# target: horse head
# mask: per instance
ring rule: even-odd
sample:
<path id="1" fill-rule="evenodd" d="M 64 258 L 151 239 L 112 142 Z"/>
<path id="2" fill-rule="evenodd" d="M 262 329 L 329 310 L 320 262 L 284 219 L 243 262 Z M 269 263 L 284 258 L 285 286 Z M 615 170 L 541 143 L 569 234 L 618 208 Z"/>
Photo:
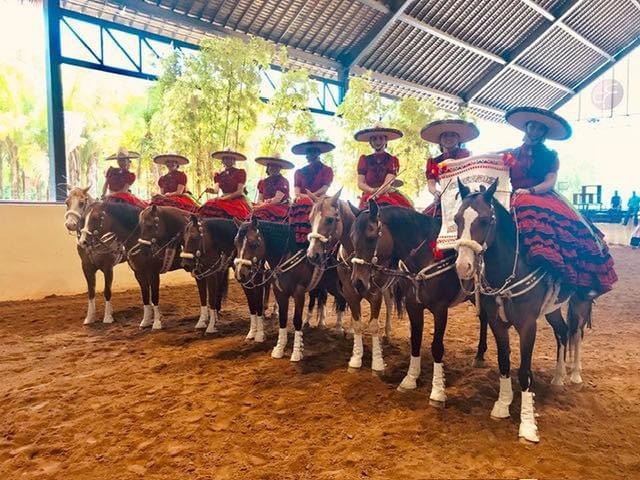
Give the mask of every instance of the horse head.
<path id="1" fill-rule="evenodd" d="M 69 193 L 65 201 L 66 205 L 66 211 L 64 217 L 64 226 L 71 232 L 77 232 L 81 223 L 80 221 L 85 214 L 88 206 L 94 203 L 94 199 L 90 196 L 89 192 L 91 185 L 85 188 L 67 186 Z"/>
<path id="2" fill-rule="evenodd" d="M 259 222 L 256 217 L 252 217 L 251 221 L 243 223 L 235 223 L 238 227 L 238 231 L 234 241 L 237 254 L 234 263 L 234 267 L 236 279 L 241 282 L 247 282 L 252 274 L 252 271 L 259 267 L 264 261 L 266 256 L 266 244 L 265 239 L 260 230 L 259 226 Z"/>
<path id="3" fill-rule="evenodd" d="M 193 271 L 196 268 L 201 256 L 206 253 L 205 238 L 205 231 L 202 220 L 195 215 L 191 215 L 190 220 L 185 227 L 183 237 L 183 246 L 180 255 L 182 268 L 189 272 Z"/>
<path id="4" fill-rule="evenodd" d="M 456 268 L 459 278 L 466 280 L 473 278 L 476 273 L 478 256 L 484 253 L 494 243 L 496 232 L 496 212 L 493 202 L 498 183 L 498 178 L 487 188 L 474 193 L 458 179 L 458 185 L 462 203 L 454 218 L 457 228 L 457 238 L 456 247 L 458 251 L 456 263 Z"/>
<path id="5" fill-rule="evenodd" d="M 323 262 L 327 254 L 332 251 L 335 246 L 342 236 L 344 226 L 342 220 L 340 200 L 339 199 L 342 189 L 340 189 L 336 194 L 331 197 L 316 197 L 310 215 L 311 232 L 308 235 L 309 245 L 307 249 L 307 256 L 312 262 L 317 263 Z"/>
<path id="6" fill-rule="evenodd" d="M 173 207 L 161 207 L 154 205 L 143 210 L 139 215 L 139 225 L 140 231 L 138 239 L 138 244 L 142 246 L 148 246 L 154 249 L 159 248 L 159 245 L 165 245 L 170 242 L 181 237 L 183 231 L 189 220 L 188 214 L 184 211 Z"/>

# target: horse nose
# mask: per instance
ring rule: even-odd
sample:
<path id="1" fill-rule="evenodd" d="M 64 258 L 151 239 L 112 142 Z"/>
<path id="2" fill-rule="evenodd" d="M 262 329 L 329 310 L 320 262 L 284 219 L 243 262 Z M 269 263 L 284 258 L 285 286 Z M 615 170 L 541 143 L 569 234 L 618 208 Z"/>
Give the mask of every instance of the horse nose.
<path id="1" fill-rule="evenodd" d="M 65 222 L 65 226 L 68 230 L 72 231 L 76 229 L 77 227 L 77 222 L 73 220 L 69 220 Z"/>
<path id="2" fill-rule="evenodd" d="M 456 264 L 456 268 L 458 275 L 461 279 L 470 279 L 473 275 L 473 264 L 469 260 L 464 258 L 458 257 Z"/>
<path id="3" fill-rule="evenodd" d="M 354 283 L 354 287 L 356 290 L 361 296 L 366 294 L 368 289 L 365 283 L 362 279 L 358 278 L 359 279 L 356 279 Z"/>
<path id="4" fill-rule="evenodd" d="M 193 269 L 193 260 L 189 259 L 185 259 L 183 258 L 181 262 L 181 265 L 184 270 L 188 272 L 191 272 Z"/>

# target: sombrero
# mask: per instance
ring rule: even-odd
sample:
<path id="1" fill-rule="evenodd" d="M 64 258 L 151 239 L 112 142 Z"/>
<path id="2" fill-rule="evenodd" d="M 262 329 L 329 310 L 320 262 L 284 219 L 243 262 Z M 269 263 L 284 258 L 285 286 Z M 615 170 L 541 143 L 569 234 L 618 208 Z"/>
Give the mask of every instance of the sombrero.
<path id="1" fill-rule="evenodd" d="M 432 122 L 423 127 L 420 133 L 421 137 L 426 141 L 432 143 L 439 144 L 441 135 L 446 132 L 453 132 L 458 134 L 461 144 L 473 140 L 479 136 L 479 131 L 475 124 L 459 119 L 446 119 Z"/>
<path id="2" fill-rule="evenodd" d="M 154 157 L 154 163 L 159 164 L 165 165 L 168 161 L 172 160 L 176 162 L 180 165 L 185 165 L 189 163 L 189 160 L 185 157 L 181 155 L 175 154 L 162 154 Z"/>
<path id="3" fill-rule="evenodd" d="M 294 168 L 294 164 L 287 160 L 281 158 L 277 153 L 272 156 L 259 157 L 255 158 L 255 162 L 263 166 L 274 165 L 284 169 L 290 169 Z"/>
<path id="4" fill-rule="evenodd" d="M 229 148 L 225 150 L 217 151 L 211 154 L 212 158 L 221 160 L 226 157 L 232 157 L 236 161 L 244 161 L 248 158 L 244 154 L 230 150 Z"/>
<path id="5" fill-rule="evenodd" d="M 130 159 L 135 159 L 140 158 L 140 154 L 136 152 L 130 151 L 124 148 L 120 147 L 117 153 L 111 155 L 106 158 L 106 160 Z"/>
<path id="6" fill-rule="evenodd" d="M 387 141 L 395 140 L 400 138 L 404 135 L 400 130 L 385 127 L 380 124 L 376 124 L 371 128 L 364 129 L 357 132 L 354 136 L 355 140 L 363 142 L 368 142 L 371 136 L 381 134 L 387 137 Z"/>
<path id="7" fill-rule="evenodd" d="M 526 126 L 528 122 L 533 121 L 539 122 L 545 125 L 548 129 L 546 137 L 553 140 L 565 140 L 571 137 L 572 131 L 570 124 L 564 118 L 549 110 L 533 107 L 517 107 L 506 112 L 505 117 L 506 121 L 519 130 L 526 131 Z"/>
<path id="8" fill-rule="evenodd" d="M 314 148 L 319 150 L 321 154 L 326 153 L 334 149 L 335 145 L 327 141 L 323 141 L 316 138 L 312 138 L 307 141 L 297 144 L 292 147 L 292 153 L 298 155 L 302 155 L 306 154 L 308 149 Z"/>

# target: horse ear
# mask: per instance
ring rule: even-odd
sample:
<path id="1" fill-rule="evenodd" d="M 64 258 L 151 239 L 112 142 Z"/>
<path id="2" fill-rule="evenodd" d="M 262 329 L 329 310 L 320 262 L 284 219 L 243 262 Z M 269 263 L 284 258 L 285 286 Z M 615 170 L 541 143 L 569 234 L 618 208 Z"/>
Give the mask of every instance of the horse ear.
<path id="1" fill-rule="evenodd" d="M 85 194 L 87 194 L 91 188 L 92 186 L 91 182 L 86 188 L 82 189 Z"/>
<path id="2" fill-rule="evenodd" d="M 198 224 L 198 217 L 194 214 L 192 214 L 190 218 L 190 220 L 193 224 L 195 226 L 199 225 Z"/>
<path id="3" fill-rule="evenodd" d="M 331 199 L 331 204 L 333 207 L 337 207 L 338 206 L 338 202 L 342 191 L 342 186 L 338 191 Z"/>
<path id="4" fill-rule="evenodd" d="M 251 219 L 251 226 L 255 229 L 259 228 L 258 227 L 258 218 L 254 216 L 252 216 Z"/>
<path id="5" fill-rule="evenodd" d="M 369 199 L 368 204 L 369 202 L 369 215 L 372 220 L 378 219 L 377 218 L 379 209 L 377 204 L 374 199 Z"/>
<path id="6" fill-rule="evenodd" d="M 347 201 L 349 207 L 353 215 L 356 217 L 360 214 L 361 211 L 349 201 Z"/>
<path id="7" fill-rule="evenodd" d="M 461 198 L 462 199 L 469 195 L 470 191 L 470 189 L 462 183 L 459 176 L 457 178 L 458 186 Z"/>
<path id="8" fill-rule="evenodd" d="M 240 228 L 243 223 L 242 221 L 237 218 L 234 217 L 233 220 L 234 223 L 237 228 Z"/>
<path id="9" fill-rule="evenodd" d="M 483 194 L 486 200 L 489 200 L 493 198 L 498 186 L 498 178 L 496 177 L 492 184 L 489 187 Z"/>
<path id="10" fill-rule="evenodd" d="M 155 205 L 152 205 L 151 209 L 151 213 L 157 213 L 157 205 L 153 204 Z"/>

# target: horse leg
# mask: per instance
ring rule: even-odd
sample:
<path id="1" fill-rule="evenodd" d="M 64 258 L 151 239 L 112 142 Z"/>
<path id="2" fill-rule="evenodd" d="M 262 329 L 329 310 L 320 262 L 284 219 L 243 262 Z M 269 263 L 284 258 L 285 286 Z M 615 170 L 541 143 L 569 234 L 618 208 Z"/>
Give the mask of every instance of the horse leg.
<path id="1" fill-rule="evenodd" d="M 343 317 L 347 307 L 347 303 L 346 299 L 338 289 L 337 292 L 334 296 L 335 307 L 336 311 L 336 322 L 335 329 L 337 333 L 341 334 L 344 332 L 343 325 Z"/>
<path id="2" fill-rule="evenodd" d="M 417 381 L 421 372 L 421 350 L 424 322 L 424 307 L 420 304 L 407 298 L 406 309 L 410 323 L 410 331 L 411 355 L 409 367 L 407 373 L 398 387 L 398 391 L 402 392 L 417 389 Z"/>
<path id="3" fill-rule="evenodd" d="M 249 307 L 250 313 L 250 327 L 248 332 L 246 336 L 245 335 L 245 340 L 254 340 L 256 333 L 256 317 L 255 313 L 256 309 L 256 299 L 257 291 L 261 288 L 259 287 L 250 289 L 243 286 L 243 290 Z M 261 292 L 257 294 L 263 294 Z"/>
<path id="4" fill-rule="evenodd" d="M 589 299 L 584 300 L 571 298 L 569 305 L 568 315 L 569 325 L 569 339 L 570 351 L 572 352 L 570 381 L 574 384 L 581 384 L 582 380 L 581 373 L 582 369 L 581 358 L 581 346 L 585 325 L 590 325 L 591 319 L 592 301 Z"/>
<path id="5" fill-rule="evenodd" d="M 114 322 L 113 313 L 113 308 L 111 302 L 112 293 L 113 271 L 113 267 L 109 267 L 111 268 L 107 268 L 103 271 L 105 284 L 104 288 L 105 308 L 104 312 L 103 323 L 110 324 Z"/>
<path id="6" fill-rule="evenodd" d="M 445 385 L 445 378 L 443 364 L 442 362 L 444 353 L 444 338 L 448 316 L 448 307 L 445 305 L 434 309 L 434 333 L 431 347 L 432 355 L 434 361 L 433 368 L 432 388 L 430 396 L 430 401 L 431 405 L 442 408 L 446 400 Z"/>
<path id="7" fill-rule="evenodd" d="M 510 418 L 509 407 L 513 400 L 513 396 L 512 385 L 510 375 L 510 356 L 509 335 L 508 331 L 509 325 L 497 316 L 497 309 L 493 300 L 488 300 L 483 303 L 482 307 L 486 312 L 488 322 L 496 341 L 498 356 L 498 362 L 500 374 L 499 385 L 499 394 L 491 412 L 491 417 L 497 419 Z"/>
<path id="8" fill-rule="evenodd" d="M 347 367 L 356 369 L 362 367 L 363 347 L 363 339 L 362 335 L 363 331 L 361 317 L 361 312 L 359 296 L 355 295 L 355 290 L 345 290 L 348 296 L 352 320 L 352 327 L 354 332 L 352 354 Z"/>
<path id="9" fill-rule="evenodd" d="M 207 300 L 207 285 L 208 279 L 204 279 L 200 280 L 196 280 L 200 302 L 200 315 L 198 321 L 195 326 L 196 330 L 206 329 L 209 318 L 209 314 Z"/>
<path id="10" fill-rule="evenodd" d="M 321 328 L 325 328 L 326 312 L 326 306 L 328 298 L 328 294 L 326 289 L 322 288 L 318 293 L 318 310 L 317 325 Z"/>
<path id="11" fill-rule="evenodd" d="M 484 367 L 484 355 L 487 350 L 487 330 L 488 324 L 486 312 L 481 309 L 479 317 L 480 324 L 479 339 L 476 355 L 472 363 L 472 367 L 479 368 Z"/>
<path id="12" fill-rule="evenodd" d="M 545 316 L 549 324 L 552 326 L 556 340 L 557 346 L 556 366 L 554 376 L 551 382 L 551 385 L 560 386 L 564 385 L 564 379 L 566 375 L 565 357 L 566 353 L 567 337 L 567 332 L 568 330 L 560 309 L 559 309 Z"/>
<path id="13" fill-rule="evenodd" d="M 264 316 L 263 318 L 265 304 L 264 303 L 264 287 L 262 286 L 255 289 L 255 308 L 254 306 L 256 316 L 255 321 L 255 334 L 254 338 L 255 342 L 260 343 L 264 342 L 265 338 L 264 327 Z"/>
<path id="14" fill-rule="evenodd" d="M 83 324 L 85 325 L 93 323 L 96 321 L 96 308 L 95 299 L 96 293 L 95 289 L 96 285 L 96 268 L 92 264 L 82 261 L 82 268 L 87 283 L 88 301 L 88 307 L 86 316 Z"/>
<path id="15" fill-rule="evenodd" d="M 216 323 L 218 319 L 218 311 L 216 308 L 216 301 L 218 293 L 219 285 L 219 279 L 217 273 L 208 277 L 206 284 L 208 295 L 209 318 L 209 322 L 205 331 L 205 333 L 212 334 L 217 332 L 218 330 L 216 326 Z"/>
<path id="16" fill-rule="evenodd" d="M 386 290 L 382 293 L 385 305 L 385 332 L 384 339 L 385 337 L 385 342 L 389 342 L 391 337 L 391 327 L 393 304 L 392 298 L 390 290 Z"/>
<path id="17" fill-rule="evenodd" d="M 381 343 L 379 334 L 380 332 L 379 317 L 382 303 L 382 299 L 378 295 L 378 300 L 371 305 L 371 318 L 369 324 L 369 328 L 371 333 L 372 349 L 372 371 L 377 372 L 383 372 L 385 367 Z"/>
<path id="18" fill-rule="evenodd" d="M 522 390 L 519 438 L 535 443 L 539 442 L 538 430 L 535 417 L 534 400 L 534 393 L 531 391 L 533 379 L 531 368 L 531 364 L 537 326 L 535 317 L 526 316 L 519 329 L 521 361 L 518 373 L 519 381 Z"/>
<path id="19" fill-rule="evenodd" d="M 153 322 L 153 311 L 152 306 L 150 302 L 150 287 L 149 282 L 147 276 L 144 272 L 134 271 L 135 277 L 139 284 L 143 303 L 143 318 L 139 326 L 140 328 L 144 328 L 150 326 Z"/>
<path id="20" fill-rule="evenodd" d="M 305 298 L 304 290 L 299 287 L 299 291 L 294 294 L 294 315 L 293 322 L 295 331 L 294 332 L 294 341 L 292 354 L 290 358 L 290 362 L 297 362 L 302 360 L 304 347 L 303 342 L 303 334 L 302 330 L 303 322 L 302 318 L 303 314 Z"/>
<path id="21" fill-rule="evenodd" d="M 306 315 L 303 321 L 303 325 L 310 325 L 311 320 L 313 316 L 313 312 L 318 301 L 319 295 L 319 291 L 317 288 L 309 291 L 309 302 Z"/>
<path id="22" fill-rule="evenodd" d="M 151 301 L 153 308 L 153 312 L 154 316 L 153 321 L 152 330 L 157 330 L 162 329 L 162 317 L 159 306 L 159 298 L 160 276 L 159 272 L 152 272 L 150 275 Z"/>
<path id="23" fill-rule="evenodd" d="M 272 350 L 271 357 L 276 359 L 280 359 L 284 357 L 284 353 L 287 343 L 287 328 L 288 312 L 289 296 L 277 290 L 274 290 L 279 309 L 279 328 L 277 344 Z"/>

